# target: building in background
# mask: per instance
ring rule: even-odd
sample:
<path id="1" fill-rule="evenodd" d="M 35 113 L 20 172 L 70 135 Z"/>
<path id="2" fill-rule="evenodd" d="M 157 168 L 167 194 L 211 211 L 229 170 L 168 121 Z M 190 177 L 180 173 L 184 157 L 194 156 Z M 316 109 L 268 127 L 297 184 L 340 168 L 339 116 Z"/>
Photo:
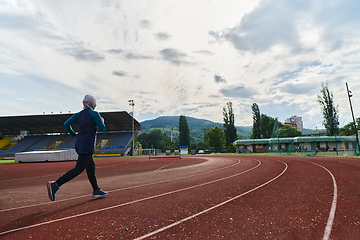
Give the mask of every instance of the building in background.
<path id="1" fill-rule="evenodd" d="M 295 115 L 289 118 L 285 119 L 285 123 L 284 124 L 295 128 L 299 131 L 303 133 L 304 133 L 303 130 L 303 124 L 302 117 L 300 117 Z"/>

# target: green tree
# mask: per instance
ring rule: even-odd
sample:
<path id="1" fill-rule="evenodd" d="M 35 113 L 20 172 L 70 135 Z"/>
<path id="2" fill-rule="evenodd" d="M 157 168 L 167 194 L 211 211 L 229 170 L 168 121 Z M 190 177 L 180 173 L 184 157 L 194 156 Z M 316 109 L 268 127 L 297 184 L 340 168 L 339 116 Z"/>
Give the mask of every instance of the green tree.
<path id="1" fill-rule="evenodd" d="M 260 126 L 261 122 L 261 117 L 259 108 L 257 104 L 255 103 L 254 102 L 252 106 L 253 118 L 253 122 L 252 135 L 250 137 L 253 139 L 257 139 L 261 138 Z"/>
<path id="2" fill-rule="evenodd" d="M 344 126 L 340 129 L 340 135 L 344 136 L 348 136 L 355 135 L 355 131 L 354 124 L 353 122 L 350 122 Z M 360 119 L 360 118 L 357 118 L 356 121 L 356 129 L 359 129 Z"/>
<path id="3" fill-rule="evenodd" d="M 166 144 L 165 146 L 166 150 L 171 150 L 171 152 L 174 152 L 174 150 L 179 149 L 179 144 L 177 140 L 175 142 L 174 139 L 171 143 L 171 138 L 169 137 L 167 137 Z"/>
<path id="4" fill-rule="evenodd" d="M 268 116 L 265 114 L 261 114 L 260 127 L 260 136 L 263 138 L 271 138 L 272 133 L 274 128 L 274 124 L 278 121 L 277 120 L 273 118 Z"/>
<path id="5" fill-rule="evenodd" d="M 302 132 L 297 130 L 296 128 L 295 128 L 287 125 L 283 125 L 278 131 L 278 137 L 293 137 L 302 136 Z"/>
<path id="6" fill-rule="evenodd" d="M 229 150 L 230 153 L 235 153 L 237 149 L 237 147 L 232 144 L 234 143 L 230 143 Z"/>
<path id="7" fill-rule="evenodd" d="M 147 141 L 147 137 L 148 133 L 144 132 L 140 134 L 136 137 L 136 141 L 140 143 L 142 147 L 142 148 L 146 148 L 148 147 L 146 143 Z"/>
<path id="8" fill-rule="evenodd" d="M 199 141 L 196 145 L 196 151 L 201 150 L 205 150 L 206 149 L 206 145 L 204 141 Z"/>
<path id="9" fill-rule="evenodd" d="M 223 125 L 225 129 L 226 146 L 229 147 L 236 139 L 237 141 L 237 131 L 235 127 L 234 119 L 234 115 L 232 107 L 232 102 L 228 102 L 227 105 L 227 109 L 225 106 L 223 109 L 223 117 L 224 123 Z"/>
<path id="10" fill-rule="evenodd" d="M 188 146 L 189 150 L 190 150 L 190 132 L 186 117 L 182 115 L 179 118 L 179 142 L 180 146 Z"/>
<path id="11" fill-rule="evenodd" d="M 323 115 L 323 125 L 324 125 L 326 129 L 326 133 L 325 134 L 329 136 L 334 135 L 335 133 L 338 129 L 339 123 L 338 118 L 338 108 L 334 103 L 333 96 L 332 92 L 329 91 L 327 84 L 322 84 L 321 95 L 317 96 L 319 102 L 321 106 L 321 110 Z"/>
<path id="12" fill-rule="evenodd" d="M 135 147 L 139 148 L 143 146 L 141 144 L 138 140 L 135 144 Z"/>
<path id="13" fill-rule="evenodd" d="M 226 142 L 225 138 L 225 134 L 222 128 L 219 128 L 217 125 L 212 128 L 206 131 L 205 134 L 205 140 L 208 146 L 217 150 L 224 148 Z"/>
<path id="14" fill-rule="evenodd" d="M 140 143 L 143 148 L 151 148 L 160 149 L 163 151 L 161 152 L 165 152 L 166 149 L 165 149 L 167 141 L 170 141 L 166 134 L 164 133 L 159 129 L 154 129 L 147 133 L 145 132 L 140 134 L 137 138 L 136 141 Z"/>

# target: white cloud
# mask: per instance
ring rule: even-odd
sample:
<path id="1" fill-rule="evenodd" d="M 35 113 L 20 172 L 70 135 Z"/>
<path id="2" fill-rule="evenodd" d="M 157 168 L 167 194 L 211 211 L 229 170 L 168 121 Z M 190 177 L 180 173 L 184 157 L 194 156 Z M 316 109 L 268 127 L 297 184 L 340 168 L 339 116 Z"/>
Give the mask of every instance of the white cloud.
<path id="1" fill-rule="evenodd" d="M 266 114 L 280 119 L 295 115 L 303 116 L 305 126 L 321 127 L 320 107 L 315 96 L 320 93 L 321 83 L 327 81 L 339 106 L 341 123 L 349 120 L 349 108 L 344 88 L 347 81 L 354 94 L 353 101 L 359 101 L 360 84 L 358 80 L 358 71 L 360 64 L 359 29 L 360 17 L 357 11 L 360 3 L 356 1 L 312 1 L 308 0 L 216 1 L 190 1 L 143 0 L 102 2 L 80 0 L 75 2 L 30 0 L 26 1 L 3 1 L 0 10 L 0 67 L 2 100 L 7 102 L 2 110 L 3 115 L 33 114 L 67 109 L 74 111 L 81 107 L 81 100 L 84 94 L 90 93 L 98 97 L 99 111 L 130 110 L 127 99 L 135 99 L 136 115 L 140 121 L 160 115 L 184 114 L 188 116 L 204 118 L 214 121 L 222 122 L 222 107 L 231 100 L 238 115 L 236 125 L 251 125 L 251 106 L 255 101 Z M 26 106 L 16 99 L 44 99 Z M 54 87 L 57 91 L 54 97 L 43 93 L 52 93 Z M 355 109 L 356 116 L 360 116 L 360 109 Z M 17 84 L 10 84 L 15 78 Z"/>

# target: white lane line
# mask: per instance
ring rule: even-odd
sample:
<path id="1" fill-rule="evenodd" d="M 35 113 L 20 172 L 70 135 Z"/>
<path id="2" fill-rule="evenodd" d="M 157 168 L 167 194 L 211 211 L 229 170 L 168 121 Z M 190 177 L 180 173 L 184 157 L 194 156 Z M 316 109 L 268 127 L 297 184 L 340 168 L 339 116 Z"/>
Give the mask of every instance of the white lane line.
<path id="1" fill-rule="evenodd" d="M 327 240 L 331 237 L 330 236 L 332 230 L 332 226 L 334 221 L 336 209 L 337 201 L 337 184 L 334 176 L 328 169 L 321 165 L 313 162 L 311 162 L 311 163 L 320 167 L 324 169 L 329 173 L 332 178 L 334 187 L 333 198 L 332 204 L 327 223 L 324 233 L 323 240 Z"/>
<path id="2" fill-rule="evenodd" d="M 241 163 L 240 159 L 238 162 L 232 165 L 231 165 L 221 168 L 197 174 L 190 175 L 173 179 L 160 181 L 152 183 L 141 184 L 139 185 L 122 188 L 118 189 L 110 190 L 108 191 L 109 193 L 114 192 L 127 190 L 137 188 L 148 186 L 175 181 L 182 179 L 187 178 L 193 177 L 205 174 L 211 173 L 229 168 L 233 167 Z M 74 197 L 61 200 L 53 201 L 51 201 L 43 203 L 36 204 L 24 206 L 12 208 L 0 210 L 0 213 L 3 212 L 11 211 L 21 209 L 27 208 L 40 206 L 50 204 L 56 204 L 56 203 L 68 201 L 77 199 L 92 196 L 90 195 L 81 195 L 83 196 Z"/>
<path id="3" fill-rule="evenodd" d="M 177 161 L 175 161 L 171 163 L 166 165 L 154 170 L 155 171 L 157 171 L 169 166 L 175 163 Z"/>
<path id="4" fill-rule="evenodd" d="M 62 221 L 79 217 L 109 210 L 136 203 L 156 198 L 173 194 L 199 187 L 207 185 L 232 178 L 248 172 L 255 169 L 261 165 L 261 161 L 257 160 L 259 164 L 254 167 L 237 174 L 222 178 L 205 183 L 200 184 L 189 187 L 176 190 L 156 195 L 129 202 L 100 209 L 82 213 L 71 216 L 66 217 L 53 220 L 40 223 L 23 227 L 13 229 L 3 232 L 0 233 L 0 236 L 3 235 L 14 232 L 27 229 L 36 227 L 53 223 Z"/>
<path id="5" fill-rule="evenodd" d="M 58 176 L 64 174 L 64 172 L 58 172 L 60 173 L 55 173 L 47 175 L 36 176 L 24 178 L 13 179 L 5 180 L 0 180 L 0 183 L 10 182 L 22 180 L 27 180 L 31 179 L 47 177 L 54 176 Z M 106 168 L 109 167 L 128 164 L 130 163 L 119 163 L 121 164 L 117 164 L 106 166 L 97 166 L 96 169 Z"/>
<path id="6" fill-rule="evenodd" d="M 117 166 L 129 164 L 129 162 L 124 162 L 122 163 L 114 164 L 110 165 L 98 166 L 96 166 L 96 169 L 108 168 L 109 167 Z"/>
<path id="7" fill-rule="evenodd" d="M 166 165 L 154 170 L 155 171 L 162 170 L 162 169 L 167 167 L 181 160 L 176 160 L 178 161 L 175 161 L 171 163 Z M 210 160 L 206 159 L 207 162 Z M 224 163 L 224 160 L 223 161 Z"/>
<path id="8" fill-rule="evenodd" d="M 142 236 L 134 239 L 135 240 L 140 240 L 149 237 L 166 230 L 180 224 L 184 222 L 192 219 L 201 215 L 214 209 L 224 205 L 247 194 L 252 192 L 272 182 L 284 174 L 288 167 L 288 165 L 284 162 L 280 161 L 285 164 L 286 167 L 285 168 L 279 175 L 272 179 L 250 190 L 239 195 L 212 207 L 207 209 L 188 217 L 178 221 L 174 223 Z"/>
<path id="9" fill-rule="evenodd" d="M 57 176 L 62 174 L 64 173 L 55 173 L 47 175 L 36 176 L 24 178 L 13 179 L 7 180 L 1 180 L 0 183 L 10 182 L 22 180 L 26 180 L 38 178 L 48 177 L 52 176 L 57 175 Z"/>

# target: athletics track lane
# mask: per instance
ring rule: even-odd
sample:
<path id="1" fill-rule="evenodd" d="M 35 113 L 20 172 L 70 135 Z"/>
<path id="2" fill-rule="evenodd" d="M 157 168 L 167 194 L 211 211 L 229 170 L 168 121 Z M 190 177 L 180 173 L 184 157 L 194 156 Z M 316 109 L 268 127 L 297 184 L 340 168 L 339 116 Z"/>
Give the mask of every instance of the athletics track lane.
<path id="1" fill-rule="evenodd" d="M 44 188 L 41 177 L 26 176 L 32 185 L 41 184 L 31 188 L 43 197 L 38 201 L 46 204 L 1 212 L 0 234 L 9 230 L 55 220 L 56 222 L 0 235 L 0 238 L 27 239 L 31 237 L 41 239 L 52 237 L 57 238 L 95 238 L 100 237 L 120 239 L 131 239 L 145 235 L 225 202 L 230 199 L 235 199 L 212 210 L 151 236 L 157 239 L 197 239 L 202 238 L 219 239 L 223 237 L 227 239 L 322 239 L 332 203 L 333 184 L 331 177 L 324 169 L 306 161 L 315 159 L 319 165 L 328 165 L 342 177 L 343 170 L 336 168 L 342 161 L 333 163 L 321 158 L 304 158 L 298 159 L 286 157 L 244 156 L 235 156 L 209 157 L 207 162 L 180 168 L 182 162 L 193 161 L 200 158 L 185 158 L 180 161 L 172 159 L 149 160 L 139 159 L 135 165 L 133 159 L 125 158 L 102 165 L 102 160 L 97 160 L 97 171 L 100 184 L 106 190 L 112 190 L 106 199 L 93 200 L 88 196 L 68 200 L 67 191 L 78 196 L 85 190 L 89 191 L 89 184 L 84 176 L 74 180 L 63 187 L 57 196 L 59 201 L 50 204 L 43 196 Z M 358 230 L 341 227 L 344 220 L 337 221 L 337 214 L 331 239 L 343 239 L 335 236 L 356 236 Z M 236 197 L 277 177 L 282 173 L 280 177 L 272 182 L 241 197 Z M 339 179 L 339 195 L 348 192 Z M 340 207 L 346 209 L 339 201 L 337 211 L 348 213 L 352 210 L 340 210 Z M 87 213 L 94 210 L 99 212 L 75 217 L 78 214 Z M 352 163 L 343 168 L 354 168 Z M 12 199 L 15 205 L 22 201 Z M 20 186 L 13 191 L 23 191 Z M 66 216 L 71 218 L 58 221 Z M 172 169 L 161 168 L 167 165 Z M 48 166 L 58 165 L 58 163 L 52 163 Z M 25 198 L 33 198 L 25 194 Z M 344 184 L 348 184 L 345 177 Z M 0 187 L 4 184 L 0 180 Z M 355 219 L 356 213 L 351 217 Z"/>

